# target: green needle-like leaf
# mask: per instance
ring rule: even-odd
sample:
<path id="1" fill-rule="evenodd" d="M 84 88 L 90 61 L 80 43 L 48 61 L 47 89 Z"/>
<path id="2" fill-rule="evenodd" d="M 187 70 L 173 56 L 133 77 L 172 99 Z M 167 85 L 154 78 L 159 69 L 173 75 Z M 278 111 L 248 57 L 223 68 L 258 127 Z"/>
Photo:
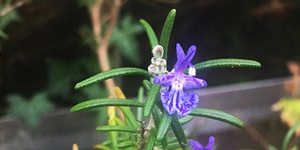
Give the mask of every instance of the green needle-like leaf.
<path id="1" fill-rule="evenodd" d="M 161 34 L 160 41 L 160 45 L 164 48 L 164 52 L 163 59 L 167 60 L 167 55 L 169 40 L 170 36 L 173 26 L 176 14 L 176 10 L 174 9 L 172 9 L 169 13 L 165 21 L 163 29 Z"/>
<path id="2" fill-rule="evenodd" d="M 238 118 L 230 114 L 226 113 L 222 111 L 211 109 L 201 108 L 197 108 L 193 110 L 189 115 L 196 116 L 204 117 L 213 119 L 228 123 L 237 127 L 241 127 L 240 128 L 244 126 L 244 122 Z"/>
<path id="3" fill-rule="evenodd" d="M 152 50 L 157 44 L 158 46 L 158 41 L 156 36 L 152 28 L 145 20 L 141 19 L 140 18 L 140 22 L 143 26 L 146 31 Z"/>
<path id="4" fill-rule="evenodd" d="M 139 107 L 143 107 L 144 105 L 145 104 L 136 101 L 127 99 L 109 98 L 105 98 L 101 99 L 89 100 L 78 104 L 72 107 L 70 111 L 73 112 L 81 111 L 83 110 L 90 109 L 98 107 L 111 106 L 124 106 Z"/>
<path id="5" fill-rule="evenodd" d="M 118 144 L 117 145 L 118 148 L 122 149 L 130 147 L 136 147 L 137 145 L 136 141 L 126 141 L 122 142 Z"/>
<path id="6" fill-rule="evenodd" d="M 116 139 L 118 140 L 116 141 L 120 142 L 124 141 L 129 140 L 128 137 L 120 137 Z M 105 141 L 100 145 L 108 146 L 106 145 L 111 145 L 111 141 L 109 140 L 107 140 Z"/>
<path id="7" fill-rule="evenodd" d="M 161 116 L 160 111 L 157 105 L 155 104 L 153 108 L 152 113 L 153 119 L 156 127 L 159 127 L 160 122 L 161 118 L 160 120 Z M 161 140 L 161 144 L 165 150 L 166 148 L 167 150 L 168 145 L 167 147 L 167 140 L 166 136 Z"/>
<path id="8" fill-rule="evenodd" d="M 241 59 L 216 59 L 212 60 L 206 61 L 199 63 L 195 64 L 194 67 L 195 67 L 197 71 L 206 69 L 217 68 L 221 68 L 228 67 L 233 68 L 238 67 L 236 68 L 243 67 L 261 67 L 261 64 L 259 62 L 251 60 Z M 185 72 L 186 74 L 188 71 L 188 69 L 186 69 Z"/>
<path id="9" fill-rule="evenodd" d="M 143 87 L 140 87 L 138 93 L 138 101 L 142 103 L 143 103 L 144 97 L 144 91 Z M 137 108 L 137 120 L 141 121 L 142 119 L 143 112 L 143 108 Z"/>
<path id="10" fill-rule="evenodd" d="M 147 145 L 145 149 L 146 150 L 153 150 L 155 144 L 156 138 L 156 132 L 155 128 L 152 127 L 150 133 Z"/>
<path id="11" fill-rule="evenodd" d="M 173 115 L 172 118 L 172 122 L 171 127 L 176 137 L 178 142 L 180 145 L 182 149 L 182 150 L 186 150 L 188 148 L 184 145 L 187 145 L 187 140 L 185 136 L 184 132 L 182 128 L 182 126 L 179 121 L 177 117 L 175 116 L 177 115 Z"/>
<path id="12" fill-rule="evenodd" d="M 143 80 L 143 84 L 146 89 L 146 91 L 149 91 L 152 85 L 151 84 L 148 80 Z"/>
<path id="13" fill-rule="evenodd" d="M 194 116 L 192 116 L 188 115 L 188 116 L 183 117 L 179 119 L 180 124 L 183 125 L 193 120 Z"/>
<path id="14" fill-rule="evenodd" d="M 171 125 L 172 120 L 172 116 L 169 115 L 167 111 L 163 110 L 163 114 L 158 127 L 157 134 L 157 140 L 160 141 L 165 137 L 167 133 L 169 128 Z"/>
<path id="15" fill-rule="evenodd" d="M 136 133 L 137 132 L 137 128 L 130 127 L 126 126 L 100 126 L 95 129 L 98 131 L 107 132 L 114 131 L 125 132 L 129 132 Z"/>
<path id="16" fill-rule="evenodd" d="M 282 147 L 282 150 L 287 150 L 288 148 L 289 143 L 294 133 L 298 127 L 299 125 L 300 127 L 300 120 L 299 120 L 291 127 L 293 128 L 290 128 L 285 137 L 284 140 Z"/>
<path id="17" fill-rule="evenodd" d="M 146 101 L 144 109 L 144 116 L 145 118 L 149 117 L 152 111 L 154 105 L 158 98 L 159 93 L 161 88 L 161 85 L 157 84 L 153 84 L 152 87 L 151 87 L 147 98 Z"/>
<path id="18" fill-rule="evenodd" d="M 91 77 L 80 82 L 75 85 L 75 89 L 79 89 L 90 85 L 98 82 L 106 80 L 112 78 L 120 76 L 129 75 L 139 75 L 152 76 L 149 72 L 142 69 L 129 67 L 125 67 L 127 68 L 119 68 L 110 70 L 103 72 L 102 72 Z"/>

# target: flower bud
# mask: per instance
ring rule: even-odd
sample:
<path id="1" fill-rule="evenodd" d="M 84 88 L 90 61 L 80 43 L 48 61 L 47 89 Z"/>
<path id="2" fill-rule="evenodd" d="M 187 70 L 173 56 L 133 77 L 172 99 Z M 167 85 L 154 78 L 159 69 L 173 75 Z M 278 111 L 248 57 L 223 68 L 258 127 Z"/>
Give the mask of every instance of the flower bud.
<path id="1" fill-rule="evenodd" d="M 161 58 L 157 58 L 156 63 L 155 61 L 155 65 L 159 66 L 161 61 Z"/>
<path id="2" fill-rule="evenodd" d="M 156 57 L 152 57 L 151 59 L 151 63 L 154 64 L 156 64 L 157 60 L 157 58 Z"/>
<path id="3" fill-rule="evenodd" d="M 157 66 L 153 65 L 149 65 L 148 68 L 148 72 L 151 74 L 158 74 L 159 70 L 159 68 Z"/>
<path id="4" fill-rule="evenodd" d="M 160 45 L 156 45 L 152 50 L 153 56 L 157 58 L 162 58 L 163 54 L 164 51 L 162 46 Z"/>
<path id="5" fill-rule="evenodd" d="M 160 59 L 160 65 L 165 66 L 166 64 L 166 60 L 164 59 Z"/>

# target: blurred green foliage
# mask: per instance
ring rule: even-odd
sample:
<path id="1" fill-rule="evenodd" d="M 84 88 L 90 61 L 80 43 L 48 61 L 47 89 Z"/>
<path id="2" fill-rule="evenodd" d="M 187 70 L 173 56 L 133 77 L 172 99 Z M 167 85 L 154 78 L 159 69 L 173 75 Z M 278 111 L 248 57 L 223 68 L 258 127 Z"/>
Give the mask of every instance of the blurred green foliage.
<path id="1" fill-rule="evenodd" d="M 8 115 L 21 119 L 28 128 L 34 131 L 38 125 L 41 116 L 54 109 L 54 105 L 52 104 L 48 98 L 47 94 L 44 92 L 38 92 L 32 97 L 28 99 L 18 94 L 12 94 L 7 97 L 7 100 L 9 104 L 9 108 L 7 112 Z"/>

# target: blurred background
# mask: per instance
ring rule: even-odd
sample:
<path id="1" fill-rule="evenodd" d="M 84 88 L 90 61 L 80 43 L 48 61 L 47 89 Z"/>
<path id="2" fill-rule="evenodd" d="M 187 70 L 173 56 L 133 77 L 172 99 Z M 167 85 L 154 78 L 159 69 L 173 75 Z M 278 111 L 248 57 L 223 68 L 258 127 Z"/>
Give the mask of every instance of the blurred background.
<path id="1" fill-rule="evenodd" d="M 208 82 L 208 88 L 199 91 L 199 95 L 204 95 L 200 103 L 201 107 L 220 109 L 235 114 L 247 122 L 249 126 L 244 129 L 238 129 L 225 125 L 208 128 L 219 123 L 208 121 L 199 118 L 192 123 L 193 130 L 200 130 L 192 135 L 205 143 L 209 135 L 214 134 L 217 138 L 217 149 L 226 150 L 251 148 L 256 149 L 265 149 L 271 144 L 279 148 L 289 126 L 281 122 L 279 114 L 271 111 L 271 106 L 284 96 L 299 97 L 290 91 L 300 90 L 292 83 L 298 79 L 299 73 L 292 74 L 293 78 L 288 78 L 291 74 L 287 65 L 292 61 L 299 70 L 300 54 L 300 1 L 296 0 L 152 0 L 128 0 L 122 2 L 108 45 L 111 68 L 132 66 L 147 69 L 152 56 L 151 48 L 146 34 L 138 19 L 145 19 L 151 26 L 159 38 L 166 16 L 171 9 L 175 8 L 177 12 L 175 21 L 169 44 L 168 59 L 168 71 L 172 68 L 176 61 L 175 46 L 178 42 L 186 51 L 192 44 L 198 48 L 193 63 L 220 58 L 231 58 L 250 59 L 258 61 L 262 64 L 261 68 L 237 68 L 214 69 L 198 72 L 197 77 L 204 79 Z M 71 144 L 76 142 L 84 149 L 90 148 L 105 137 L 93 130 L 97 125 L 106 123 L 105 115 L 100 115 L 107 112 L 104 108 L 85 113 L 73 114 L 68 113 L 70 107 L 85 100 L 108 96 L 108 92 L 104 87 L 103 83 L 79 90 L 72 89 L 76 83 L 100 71 L 96 49 L 98 45 L 94 35 L 95 26 L 91 12 L 95 0 L 0 0 L 0 149 L 6 150 L 19 149 L 71 149 Z M 116 84 L 121 87 L 127 97 L 135 97 L 144 77 L 138 76 L 127 76 L 116 79 Z M 103 30 L 109 29 L 110 24 L 105 23 L 105 19 L 110 20 L 109 16 L 103 16 Z M 103 10 L 110 7 L 110 3 L 103 5 Z M 199 126 L 204 128 L 201 132 Z"/>

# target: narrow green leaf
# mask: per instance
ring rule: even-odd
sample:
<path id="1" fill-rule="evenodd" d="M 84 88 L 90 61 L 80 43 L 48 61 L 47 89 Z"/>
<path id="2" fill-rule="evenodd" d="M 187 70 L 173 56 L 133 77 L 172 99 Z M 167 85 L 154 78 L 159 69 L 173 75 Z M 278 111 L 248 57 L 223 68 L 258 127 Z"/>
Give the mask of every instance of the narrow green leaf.
<path id="1" fill-rule="evenodd" d="M 156 127 L 159 127 L 160 122 L 161 118 L 160 120 L 161 116 L 160 111 L 157 105 L 155 104 L 153 108 L 152 113 L 153 119 Z M 161 140 L 161 144 L 165 150 L 166 148 L 167 150 L 168 145 L 167 147 L 167 137 L 166 136 Z"/>
<path id="2" fill-rule="evenodd" d="M 158 46 L 158 41 L 156 36 L 152 28 L 145 20 L 141 19 L 140 18 L 140 22 L 143 26 L 146 31 L 152 50 L 157 44 Z"/>
<path id="3" fill-rule="evenodd" d="M 161 117 L 160 123 L 158 127 L 157 134 L 157 140 L 160 141 L 165 137 L 167 133 L 169 128 L 171 125 L 172 120 L 172 116 L 169 115 L 167 111 L 163 110 L 162 119 Z"/>
<path id="4" fill-rule="evenodd" d="M 116 141 L 120 142 L 124 141 L 129 140 L 128 137 L 121 137 L 116 139 L 118 140 Z M 100 145 L 108 146 L 106 145 L 111 145 L 111 141 L 109 140 L 107 140 L 105 141 Z"/>
<path id="5" fill-rule="evenodd" d="M 278 150 L 275 146 L 271 145 L 269 145 L 268 148 L 268 150 Z"/>
<path id="6" fill-rule="evenodd" d="M 134 115 L 130 109 L 127 109 L 127 107 L 121 106 L 119 107 L 118 107 L 123 113 L 125 117 L 126 121 L 126 123 L 130 126 L 137 128 L 139 127 L 139 124 L 136 120 Z M 142 104 L 144 103 L 139 103 Z"/>
<path id="7" fill-rule="evenodd" d="M 193 120 L 194 116 L 192 116 L 188 115 L 188 116 L 180 118 L 179 121 L 181 125 L 183 125 Z"/>
<path id="8" fill-rule="evenodd" d="M 195 64 L 194 66 L 197 71 L 206 69 L 217 68 L 221 68 L 228 67 L 233 68 L 238 67 L 236 68 L 245 67 L 261 67 L 261 64 L 259 62 L 251 60 L 241 59 L 215 59 L 213 60 L 206 61 L 199 63 Z M 188 69 L 186 69 L 185 72 L 186 74 L 188 71 Z"/>
<path id="9" fill-rule="evenodd" d="M 109 137 L 112 142 L 111 141 L 112 145 L 111 143 L 111 148 L 112 150 L 116 150 L 117 149 L 116 144 L 117 146 L 117 142 L 118 132 L 116 131 L 110 131 L 109 133 Z M 111 126 L 115 126 L 116 124 L 115 120 L 111 119 L 113 120 L 108 120 L 108 125 Z"/>
<path id="10" fill-rule="evenodd" d="M 176 14 L 176 10 L 174 9 L 172 9 L 169 13 L 165 21 L 163 29 L 161 34 L 160 41 L 160 45 L 164 48 L 164 52 L 163 59 L 167 60 L 167 55 L 169 40 L 170 36 L 173 26 Z"/>
<path id="11" fill-rule="evenodd" d="M 175 116 L 177 115 L 173 115 L 172 118 L 172 122 L 171 127 L 177 139 L 177 140 L 180 145 L 182 149 L 182 150 L 186 150 L 188 148 L 184 145 L 187 145 L 187 140 L 185 136 L 185 134 L 182 128 L 182 126 L 179 121 L 177 117 Z"/>
<path id="12" fill-rule="evenodd" d="M 143 84 L 146 89 L 146 91 L 150 92 L 149 91 L 152 85 L 151 84 L 148 80 L 143 80 Z"/>
<path id="13" fill-rule="evenodd" d="M 123 148 L 134 147 L 138 146 L 137 145 L 136 141 L 125 141 L 123 142 L 122 142 L 118 144 L 117 143 L 117 147 L 122 149 Z"/>
<path id="14" fill-rule="evenodd" d="M 176 141 L 174 142 L 168 143 L 168 149 L 176 149 L 181 147 L 179 143 Z M 159 150 L 160 149 L 164 148 L 162 146 L 158 146 Z"/>
<path id="15" fill-rule="evenodd" d="M 127 68 L 121 68 L 113 69 L 103 72 L 97 74 L 80 82 L 75 85 L 75 89 L 79 89 L 90 85 L 98 82 L 106 80 L 112 78 L 120 76 L 129 75 L 139 75 L 152 76 L 149 72 L 142 69 L 129 67 L 125 67 Z"/>
<path id="16" fill-rule="evenodd" d="M 144 91 L 143 87 L 140 87 L 138 93 L 138 102 L 143 103 L 144 97 Z M 141 121 L 142 119 L 143 112 L 143 108 L 137 108 L 137 120 Z"/>
<path id="17" fill-rule="evenodd" d="M 125 126 L 125 124 L 120 118 L 116 117 L 113 118 L 114 120 L 117 124 L 117 125 L 121 126 Z"/>
<path id="18" fill-rule="evenodd" d="M 127 99 L 109 98 L 105 98 L 101 99 L 89 100 L 78 104 L 72 107 L 70 111 L 73 112 L 81 111 L 83 110 L 90 109 L 98 107 L 111 106 L 124 106 L 139 107 L 143 107 L 144 105 L 144 104 L 139 102 Z"/>
<path id="19" fill-rule="evenodd" d="M 152 111 L 154 105 L 158 98 L 159 93 L 161 88 L 161 85 L 157 84 L 153 84 L 151 88 L 150 89 L 148 96 L 145 103 L 144 112 L 144 116 L 145 118 L 149 117 Z"/>
<path id="20" fill-rule="evenodd" d="M 137 128 L 130 127 L 126 126 L 100 126 L 96 128 L 97 131 L 108 132 L 113 131 L 128 132 L 136 133 L 137 132 Z"/>
<path id="21" fill-rule="evenodd" d="M 150 133 L 149 137 L 145 150 L 153 150 L 154 146 L 155 146 L 156 136 L 156 129 L 152 127 Z"/>
<path id="22" fill-rule="evenodd" d="M 228 123 L 237 127 L 241 127 L 240 128 L 244 126 L 244 122 L 238 118 L 230 114 L 226 113 L 222 111 L 211 109 L 201 108 L 197 108 L 193 110 L 189 115 L 196 116 L 204 117 L 213 119 Z"/>
<path id="23" fill-rule="evenodd" d="M 300 127 L 300 120 L 299 120 L 291 127 L 293 128 L 290 128 L 285 137 L 283 142 L 282 149 L 283 150 L 287 150 L 288 148 L 289 143 L 294 133 L 298 127 L 299 125 Z"/>

